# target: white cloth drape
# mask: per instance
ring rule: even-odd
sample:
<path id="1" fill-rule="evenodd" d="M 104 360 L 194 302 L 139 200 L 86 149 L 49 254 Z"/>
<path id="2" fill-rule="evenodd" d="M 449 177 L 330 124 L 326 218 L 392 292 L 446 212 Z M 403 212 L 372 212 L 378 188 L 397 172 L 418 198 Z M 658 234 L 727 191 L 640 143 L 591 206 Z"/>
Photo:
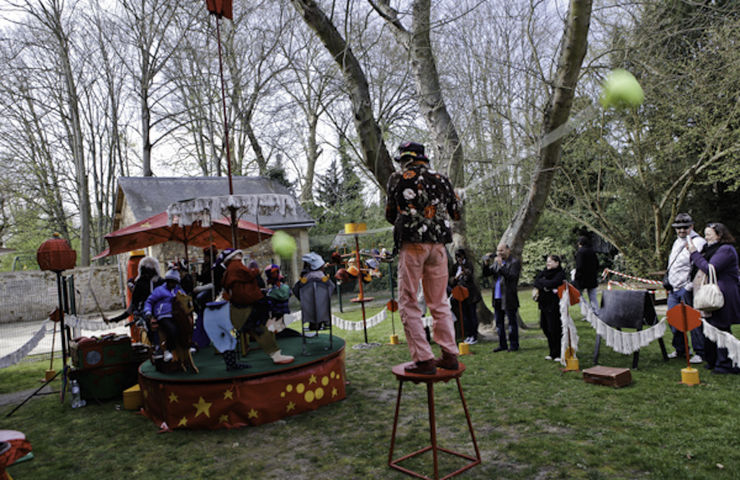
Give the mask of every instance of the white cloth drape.
<path id="1" fill-rule="evenodd" d="M 13 352 L 1 358 L 0 359 L 0 369 L 13 365 L 19 362 L 32 351 L 46 334 L 47 328 L 53 323 L 49 320 L 45 320 L 42 324 L 38 331 L 23 345 Z"/>
<path id="2" fill-rule="evenodd" d="M 332 323 L 333 327 L 349 331 L 358 331 L 363 329 L 363 321 L 348 321 L 332 314 Z M 384 309 L 365 321 L 367 328 L 371 328 L 378 325 L 387 318 L 388 314 L 387 308 Z M 288 325 L 301 319 L 301 312 L 300 311 L 284 315 L 284 323 Z"/>
<path id="3" fill-rule="evenodd" d="M 298 204 L 294 198 L 288 194 L 265 193 L 261 194 L 251 194 L 202 197 L 170 204 L 167 209 L 168 219 L 168 225 L 177 224 L 181 226 L 187 226 L 199 221 L 204 228 L 210 226 L 213 220 L 230 214 L 230 209 L 236 209 L 237 217 L 245 215 L 252 217 L 273 215 L 277 213 L 282 216 L 289 214 L 296 214 Z"/>
<path id="4" fill-rule="evenodd" d="M 606 324 L 597 316 L 586 302 L 583 302 L 582 309 L 585 305 L 586 314 L 584 318 L 596 331 L 596 333 L 604 339 L 606 344 L 618 353 L 627 354 L 633 353 L 646 346 L 664 335 L 667 327 L 667 322 L 665 318 L 662 319 L 655 325 L 637 332 L 624 332 L 616 329 Z"/>
<path id="5" fill-rule="evenodd" d="M 740 341 L 729 332 L 722 331 L 711 325 L 702 318 L 703 328 L 703 332 L 706 338 L 717 344 L 717 348 L 726 348 L 728 351 L 728 356 L 732 361 L 734 366 L 740 366 Z"/>
<path id="6" fill-rule="evenodd" d="M 569 297 L 569 289 L 565 288 L 559 304 L 561 323 L 561 346 L 560 363 L 564 366 L 566 366 L 566 356 L 565 354 L 569 346 L 573 349 L 573 358 L 577 358 L 576 353 L 578 350 L 579 337 L 574 323 L 569 313 L 570 300 Z"/>

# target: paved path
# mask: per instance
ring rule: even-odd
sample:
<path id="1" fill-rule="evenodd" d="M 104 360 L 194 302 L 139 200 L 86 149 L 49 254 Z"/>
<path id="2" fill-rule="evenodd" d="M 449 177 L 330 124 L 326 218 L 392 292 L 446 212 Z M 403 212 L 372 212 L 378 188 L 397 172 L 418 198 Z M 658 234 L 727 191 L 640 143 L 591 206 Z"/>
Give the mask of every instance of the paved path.
<path id="1" fill-rule="evenodd" d="M 0 395 L 0 406 L 9 405 L 15 405 L 19 404 L 32 394 L 33 394 L 36 388 L 32 389 Z M 50 385 L 46 385 L 43 389 L 40 390 L 38 394 L 41 395 L 41 394 L 46 395 L 56 393 L 51 387 Z M 3 416 L 7 414 L 12 408 L 8 408 L 8 412 L 4 411 L 2 412 Z"/>
<path id="2" fill-rule="evenodd" d="M 36 322 L 28 322 L 4 324 L 0 324 L 0 358 L 12 353 L 19 349 L 35 335 L 40 329 L 44 322 L 38 321 Z M 51 352 L 52 348 L 52 339 L 54 339 L 54 351 L 58 353 L 61 349 L 61 341 L 58 329 L 54 336 L 51 324 L 50 324 L 45 335 L 30 353 L 31 355 L 40 354 L 47 354 Z M 101 330 L 89 330 L 83 329 L 78 332 L 73 332 L 73 338 L 79 336 L 101 336 L 107 333 L 113 332 L 117 334 L 128 334 L 130 330 L 122 325 L 126 322 L 120 322 Z M 90 317 L 93 319 L 100 319 L 99 315 Z"/>

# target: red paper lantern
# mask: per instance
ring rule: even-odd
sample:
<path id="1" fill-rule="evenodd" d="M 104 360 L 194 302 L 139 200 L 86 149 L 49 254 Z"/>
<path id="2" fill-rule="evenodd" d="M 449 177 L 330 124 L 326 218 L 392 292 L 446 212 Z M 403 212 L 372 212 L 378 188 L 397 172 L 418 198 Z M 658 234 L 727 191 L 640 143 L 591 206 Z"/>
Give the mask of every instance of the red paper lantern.
<path id="1" fill-rule="evenodd" d="M 77 254 L 69 245 L 67 241 L 61 238 L 58 233 L 54 233 L 53 238 L 43 242 L 37 251 L 37 262 L 42 270 L 47 271 L 61 272 L 65 270 L 74 268 Z"/>
<path id="2" fill-rule="evenodd" d="M 229 19 L 233 19 L 233 0 L 206 0 L 207 8 L 209 12 L 218 16 L 222 16 Z"/>

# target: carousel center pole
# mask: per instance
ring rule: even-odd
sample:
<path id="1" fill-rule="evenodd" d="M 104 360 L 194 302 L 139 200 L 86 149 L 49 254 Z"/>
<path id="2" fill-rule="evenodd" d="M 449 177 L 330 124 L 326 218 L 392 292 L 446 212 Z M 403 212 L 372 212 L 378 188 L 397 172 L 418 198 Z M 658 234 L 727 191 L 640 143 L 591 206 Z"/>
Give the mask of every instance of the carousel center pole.
<path id="1" fill-rule="evenodd" d="M 219 59 L 219 69 L 221 85 L 223 118 L 224 118 L 225 140 L 226 158 L 228 179 L 229 191 L 229 196 L 234 194 L 232 178 L 228 120 L 227 115 L 225 95 L 225 84 L 223 71 L 222 50 L 220 31 L 220 21 L 221 15 L 216 15 L 216 21 L 217 39 Z M 229 207 L 232 243 L 232 248 L 238 248 L 237 241 L 237 228 L 236 207 Z"/>

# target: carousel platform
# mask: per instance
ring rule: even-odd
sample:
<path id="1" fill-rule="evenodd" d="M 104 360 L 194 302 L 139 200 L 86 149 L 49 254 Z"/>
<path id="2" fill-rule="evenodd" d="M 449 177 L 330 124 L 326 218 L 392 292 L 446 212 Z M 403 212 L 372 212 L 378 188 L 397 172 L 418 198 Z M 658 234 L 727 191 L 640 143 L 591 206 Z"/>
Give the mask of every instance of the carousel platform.
<path id="1" fill-rule="evenodd" d="M 143 413 L 162 429 L 206 429 L 235 428 L 264 424 L 312 410 L 345 398 L 345 341 L 334 335 L 331 347 L 328 335 L 320 334 L 307 340 L 306 354 L 302 354 L 302 338 L 298 337 L 280 338 L 278 342 L 283 354 L 295 356 L 295 361 L 287 365 L 277 365 L 253 342 L 247 355 L 239 360 L 250 365 L 247 369 L 227 371 L 222 357 L 211 346 L 192 354 L 199 373 L 164 373 L 157 371 L 148 360 L 139 367 L 139 381 L 143 403 Z"/>

